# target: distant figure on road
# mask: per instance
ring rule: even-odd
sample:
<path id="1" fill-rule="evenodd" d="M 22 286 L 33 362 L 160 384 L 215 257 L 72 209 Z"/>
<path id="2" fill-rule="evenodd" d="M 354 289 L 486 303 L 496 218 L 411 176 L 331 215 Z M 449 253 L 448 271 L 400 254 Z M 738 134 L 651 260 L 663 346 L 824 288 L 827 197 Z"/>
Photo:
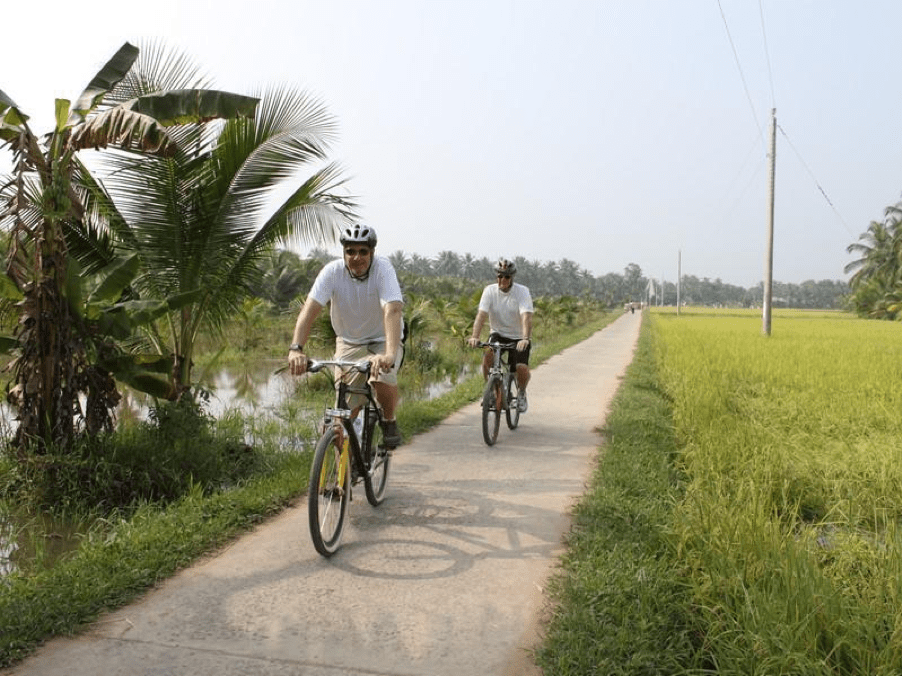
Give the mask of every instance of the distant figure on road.
<path id="1" fill-rule="evenodd" d="M 481 297 L 471 336 L 467 342 L 472 348 L 478 345 L 482 328 L 488 317 L 490 324 L 490 333 L 488 342 L 510 342 L 510 363 L 516 365 L 516 375 L 519 391 L 518 404 L 520 412 L 526 412 L 528 407 L 526 388 L 531 376 L 529 366 L 529 359 L 531 348 L 532 318 L 534 311 L 530 290 L 525 286 L 512 281 L 516 271 L 516 265 L 511 261 L 501 257 L 495 267 L 498 283 L 485 286 Z M 492 365 L 493 353 L 487 348 L 483 358 L 483 374 L 486 378 Z"/>
<path id="2" fill-rule="evenodd" d="M 403 359 L 402 327 L 403 298 L 395 270 L 387 258 L 374 255 L 378 237 L 372 227 L 358 224 L 345 228 L 339 237 L 343 248 L 343 258 L 327 264 L 318 275 L 298 316 L 288 355 L 290 371 L 293 375 L 301 375 L 306 371 L 308 359 L 304 352 L 304 345 L 309 336 L 314 322 L 326 304 L 330 303 L 331 322 L 336 334 L 336 359 L 355 361 L 370 359 L 372 363 L 371 379 L 376 399 L 383 411 L 383 443 L 390 448 L 396 448 L 402 442 L 396 420 L 396 408 L 399 400 L 397 374 Z M 355 373 L 354 378 L 363 378 L 363 374 Z"/>

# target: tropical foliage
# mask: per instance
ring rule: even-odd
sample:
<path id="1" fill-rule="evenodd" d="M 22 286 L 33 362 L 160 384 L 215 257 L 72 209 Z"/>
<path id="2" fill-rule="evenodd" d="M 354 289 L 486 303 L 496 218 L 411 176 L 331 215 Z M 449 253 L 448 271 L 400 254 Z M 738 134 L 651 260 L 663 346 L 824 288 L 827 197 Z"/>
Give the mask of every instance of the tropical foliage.
<path id="1" fill-rule="evenodd" d="M 138 49 L 126 43 L 92 80 L 74 104 L 67 100 L 56 100 L 54 129 L 42 138 L 30 129 L 27 116 L 6 93 L 0 92 L 0 137 L 14 154 L 14 171 L 1 187 L 5 209 L 0 216 L 10 235 L 3 291 L 7 301 L 18 305 L 17 334 L 5 343 L 13 341 L 19 354 L 13 364 L 14 382 L 10 395 L 18 410 L 19 425 L 16 441 L 21 445 L 71 444 L 76 432 L 76 418 L 82 419 L 90 432 L 108 427 L 109 412 L 118 399 L 112 374 L 90 357 L 103 349 L 104 338 L 89 329 L 81 312 L 81 271 L 70 250 L 71 243 L 100 220 L 114 215 L 93 209 L 91 196 L 99 190 L 78 154 L 85 149 L 115 148 L 127 153 L 166 156 L 178 152 L 179 138 L 172 130 L 185 124 L 224 115 L 246 116 L 254 114 L 256 99 L 209 90 L 177 90 L 104 102 L 110 91 L 128 75 L 138 55 Z M 95 270 L 116 260 L 112 256 L 95 266 Z M 80 394 L 86 396 L 87 408 L 82 409 Z"/>
<path id="2" fill-rule="evenodd" d="M 110 427 L 118 396 L 116 377 L 156 396 L 174 400 L 190 392 L 194 345 L 202 328 L 215 331 L 240 309 L 262 274 L 259 264 L 279 241 L 329 239 L 338 223 L 353 215 L 353 203 L 330 192 L 341 184 L 337 165 L 325 162 L 335 125 L 321 104 L 294 88 L 271 89 L 252 97 L 214 90 L 187 59 L 154 46 L 144 51 L 126 43 L 92 80 L 75 104 L 57 99 L 54 131 L 41 138 L 30 129 L 28 118 L 8 95 L 0 91 L 0 137 L 13 153 L 14 171 L 0 185 L 4 207 L 0 220 L 9 233 L 6 275 L 0 279 L 0 295 L 16 318 L 16 332 L 0 345 L 16 354 L 9 396 L 18 412 L 17 446 L 70 445 L 80 429 L 91 434 Z M 288 195 L 273 205 L 273 190 L 288 186 Z M 297 174 L 311 163 L 323 164 L 304 178 Z M 106 150 L 83 161 L 82 150 Z"/>
<path id="3" fill-rule="evenodd" d="M 847 251 L 859 256 L 845 267 L 845 272 L 853 272 L 850 282 L 852 290 L 850 305 L 859 315 L 877 318 L 894 319 L 902 318 L 902 202 L 886 208 L 883 221 L 872 221 L 856 243 L 849 244 Z"/>

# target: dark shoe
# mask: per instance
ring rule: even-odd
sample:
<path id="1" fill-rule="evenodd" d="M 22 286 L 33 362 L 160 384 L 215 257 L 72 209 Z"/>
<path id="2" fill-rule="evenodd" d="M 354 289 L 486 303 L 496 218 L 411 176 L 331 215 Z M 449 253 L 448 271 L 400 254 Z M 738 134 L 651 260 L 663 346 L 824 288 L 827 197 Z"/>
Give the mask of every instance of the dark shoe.
<path id="1" fill-rule="evenodd" d="M 390 421 L 381 421 L 381 425 L 383 437 L 383 443 L 387 448 L 392 449 L 401 445 L 402 439 L 398 429 L 396 420 Z"/>
<path id="2" fill-rule="evenodd" d="M 524 413 L 527 411 L 528 407 L 527 395 L 525 390 L 521 390 L 518 394 L 517 400 L 519 412 Z"/>

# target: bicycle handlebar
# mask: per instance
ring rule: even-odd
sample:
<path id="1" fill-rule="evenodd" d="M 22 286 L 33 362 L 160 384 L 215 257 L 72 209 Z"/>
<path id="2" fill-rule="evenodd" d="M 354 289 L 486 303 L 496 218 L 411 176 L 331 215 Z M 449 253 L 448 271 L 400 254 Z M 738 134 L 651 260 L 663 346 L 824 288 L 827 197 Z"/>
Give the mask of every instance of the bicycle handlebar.
<path id="1" fill-rule="evenodd" d="M 361 373 L 369 373 L 372 363 L 370 360 L 355 361 L 341 360 L 309 360 L 307 366 L 306 371 L 312 373 L 320 372 L 323 368 L 332 367 L 337 367 L 351 370 L 355 370 Z"/>
<path id="2" fill-rule="evenodd" d="M 485 342 L 479 341 L 475 347 L 480 348 L 486 347 L 494 349 L 513 349 L 516 345 L 518 341 L 513 341 L 504 343 L 500 342 Z"/>

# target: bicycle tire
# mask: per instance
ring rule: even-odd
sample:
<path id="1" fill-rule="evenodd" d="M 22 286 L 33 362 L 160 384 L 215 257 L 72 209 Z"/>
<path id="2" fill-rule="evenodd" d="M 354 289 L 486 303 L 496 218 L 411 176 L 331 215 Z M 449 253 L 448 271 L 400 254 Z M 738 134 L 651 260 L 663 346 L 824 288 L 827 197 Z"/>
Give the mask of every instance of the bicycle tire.
<path id="1" fill-rule="evenodd" d="M 501 385 L 500 380 L 496 377 L 490 377 L 485 387 L 482 400 L 482 428 L 484 440 L 488 446 L 493 446 L 497 439 L 500 425 L 500 418 L 501 412 L 498 404 L 501 400 Z"/>
<path id="2" fill-rule="evenodd" d="M 506 422 L 509 429 L 514 430 L 518 425 L 520 415 L 519 404 L 519 387 L 513 374 L 508 380 L 507 386 L 505 412 Z"/>
<path id="3" fill-rule="evenodd" d="M 380 427 L 375 421 L 375 414 L 372 414 L 373 422 L 367 438 L 367 447 L 363 453 L 367 467 L 364 477 L 364 484 L 365 492 L 368 502 L 374 507 L 378 507 L 384 500 L 390 465 L 391 455 L 387 448 L 381 447 L 382 431 Z"/>
<path id="4" fill-rule="evenodd" d="M 310 535 L 317 552 L 325 557 L 331 556 L 338 549 L 346 520 L 350 497 L 351 477 L 350 459 L 346 453 L 342 462 L 342 450 L 338 444 L 339 438 L 334 428 L 330 427 L 317 442 L 311 468 L 308 490 L 308 511 Z"/>

